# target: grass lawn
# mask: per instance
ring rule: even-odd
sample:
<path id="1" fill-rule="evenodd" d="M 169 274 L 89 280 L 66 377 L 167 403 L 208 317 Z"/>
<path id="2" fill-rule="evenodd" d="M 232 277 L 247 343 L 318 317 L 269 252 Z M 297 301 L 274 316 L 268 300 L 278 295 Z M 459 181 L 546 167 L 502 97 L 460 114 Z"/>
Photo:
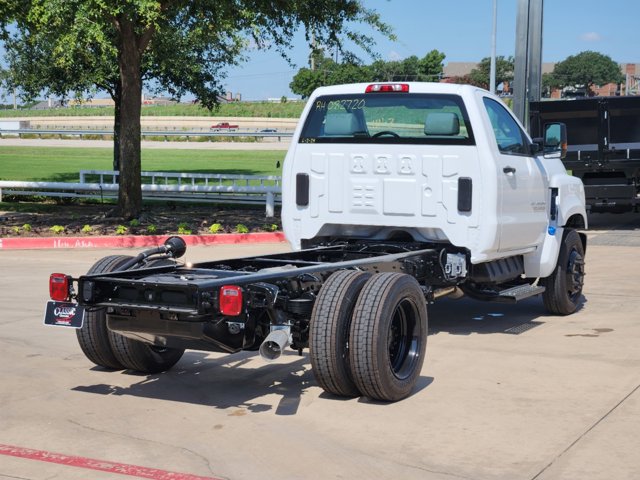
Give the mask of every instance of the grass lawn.
<path id="1" fill-rule="evenodd" d="M 11 147 L 0 147 L 0 180 L 45 181 L 73 182 L 79 180 L 79 170 L 112 170 L 112 149 L 83 148 Z M 278 151 L 175 150 L 164 149 L 142 150 L 142 171 L 209 173 L 257 175 L 281 175 L 281 168 L 276 167 L 278 160 L 282 164 L 286 152 Z"/>

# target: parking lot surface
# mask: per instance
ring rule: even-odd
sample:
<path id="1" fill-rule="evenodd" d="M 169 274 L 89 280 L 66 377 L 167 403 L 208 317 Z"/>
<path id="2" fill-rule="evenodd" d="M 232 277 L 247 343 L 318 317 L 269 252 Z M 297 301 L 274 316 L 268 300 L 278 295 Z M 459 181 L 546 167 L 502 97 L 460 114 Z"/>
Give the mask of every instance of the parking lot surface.
<path id="1" fill-rule="evenodd" d="M 156 375 L 106 371 L 92 365 L 81 352 L 72 330 L 41 325 L 48 292 L 48 274 L 57 271 L 79 275 L 102 256 L 129 251 L 86 250 L 0 251 L 0 379 L 0 479 L 119 479 L 131 477 L 186 480 L 199 478 L 256 479 L 317 479 L 321 478 L 455 480 L 636 479 L 640 470 L 640 347 L 640 293 L 637 286 L 640 248 L 640 214 L 609 217 L 594 215 L 589 236 L 584 304 L 576 314 L 565 317 L 548 317 L 538 297 L 513 305 L 444 299 L 429 307 L 430 334 L 425 365 L 416 391 L 408 399 L 390 405 L 362 399 L 340 399 L 323 393 L 314 380 L 307 353 L 300 357 L 293 350 L 271 364 L 248 352 L 231 355 L 189 351 L 171 371 Z M 188 248 L 187 258 L 190 262 L 284 250 L 285 244 Z"/>

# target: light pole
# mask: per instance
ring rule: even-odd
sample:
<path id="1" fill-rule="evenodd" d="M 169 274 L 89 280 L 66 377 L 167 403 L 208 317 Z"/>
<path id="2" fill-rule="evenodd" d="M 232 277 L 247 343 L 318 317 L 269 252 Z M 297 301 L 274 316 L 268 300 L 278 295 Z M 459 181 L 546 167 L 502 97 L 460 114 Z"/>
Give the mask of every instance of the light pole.
<path id="1" fill-rule="evenodd" d="M 541 87 L 542 34 L 543 26 L 543 0 L 518 0 L 518 8 L 516 30 L 516 37 L 513 110 L 515 114 L 527 128 L 529 123 L 528 112 L 528 105 L 530 101 L 536 101 L 540 99 Z"/>
<path id="2" fill-rule="evenodd" d="M 497 14 L 497 0 L 493 0 L 493 15 L 492 38 L 491 59 L 490 66 L 490 70 L 489 91 L 495 94 L 496 82 L 496 46 Z"/>

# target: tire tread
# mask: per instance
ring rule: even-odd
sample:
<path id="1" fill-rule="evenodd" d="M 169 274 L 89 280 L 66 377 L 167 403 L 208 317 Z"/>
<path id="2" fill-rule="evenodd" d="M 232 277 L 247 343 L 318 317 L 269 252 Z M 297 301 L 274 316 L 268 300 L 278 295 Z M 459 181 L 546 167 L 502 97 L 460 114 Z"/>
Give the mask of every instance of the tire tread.
<path id="1" fill-rule="evenodd" d="M 421 304 L 424 300 L 418 283 L 413 277 L 398 273 L 380 273 L 373 276 L 363 288 L 355 308 L 351 329 L 351 365 L 354 381 L 361 392 L 369 398 L 386 401 L 395 401 L 405 397 L 411 392 L 421 370 L 426 350 L 427 324 L 426 302 Z M 410 291 L 416 298 L 416 306 L 419 311 L 422 332 L 419 358 L 411 375 L 405 380 L 389 381 L 387 372 L 382 372 L 377 344 L 381 334 L 387 335 L 387 331 L 381 332 L 383 325 L 385 312 L 389 307 L 389 303 L 401 292 Z"/>
<path id="2" fill-rule="evenodd" d="M 314 305 L 312 316 L 310 334 L 310 356 L 314 375 L 319 385 L 327 392 L 341 396 L 350 397 L 355 397 L 361 394 L 352 378 L 349 362 L 349 356 L 343 357 L 342 351 L 347 346 L 342 342 L 349 342 L 350 324 L 354 306 L 360 291 L 370 275 L 364 272 L 344 270 L 334 273 L 324 284 Z"/>
<path id="3" fill-rule="evenodd" d="M 89 360 L 99 366 L 110 369 L 118 370 L 125 368 L 114 354 L 110 343 L 108 330 L 106 326 L 106 317 L 104 309 L 100 309 L 95 311 L 86 311 L 84 323 L 82 328 L 76 330 L 77 339 L 83 353 Z M 89 270 L 86 274 L 104 273 L 113 271 L 120 265 L 132 257 L 129 256 L 116 255 L 112 255 L 103 258 L 96 262 Z"/>

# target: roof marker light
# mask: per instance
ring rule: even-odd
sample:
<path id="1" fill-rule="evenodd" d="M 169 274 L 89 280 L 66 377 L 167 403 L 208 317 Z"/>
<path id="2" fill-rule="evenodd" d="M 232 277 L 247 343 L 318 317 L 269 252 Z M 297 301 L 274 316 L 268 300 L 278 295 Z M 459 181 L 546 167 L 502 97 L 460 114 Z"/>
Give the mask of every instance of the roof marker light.
<path id="1" fill-rule="evenodd" d="M 409 84 L 371 84 L 366 87 L 365 93 L 395 92 L 405 93 L 409 92 Z"/>

